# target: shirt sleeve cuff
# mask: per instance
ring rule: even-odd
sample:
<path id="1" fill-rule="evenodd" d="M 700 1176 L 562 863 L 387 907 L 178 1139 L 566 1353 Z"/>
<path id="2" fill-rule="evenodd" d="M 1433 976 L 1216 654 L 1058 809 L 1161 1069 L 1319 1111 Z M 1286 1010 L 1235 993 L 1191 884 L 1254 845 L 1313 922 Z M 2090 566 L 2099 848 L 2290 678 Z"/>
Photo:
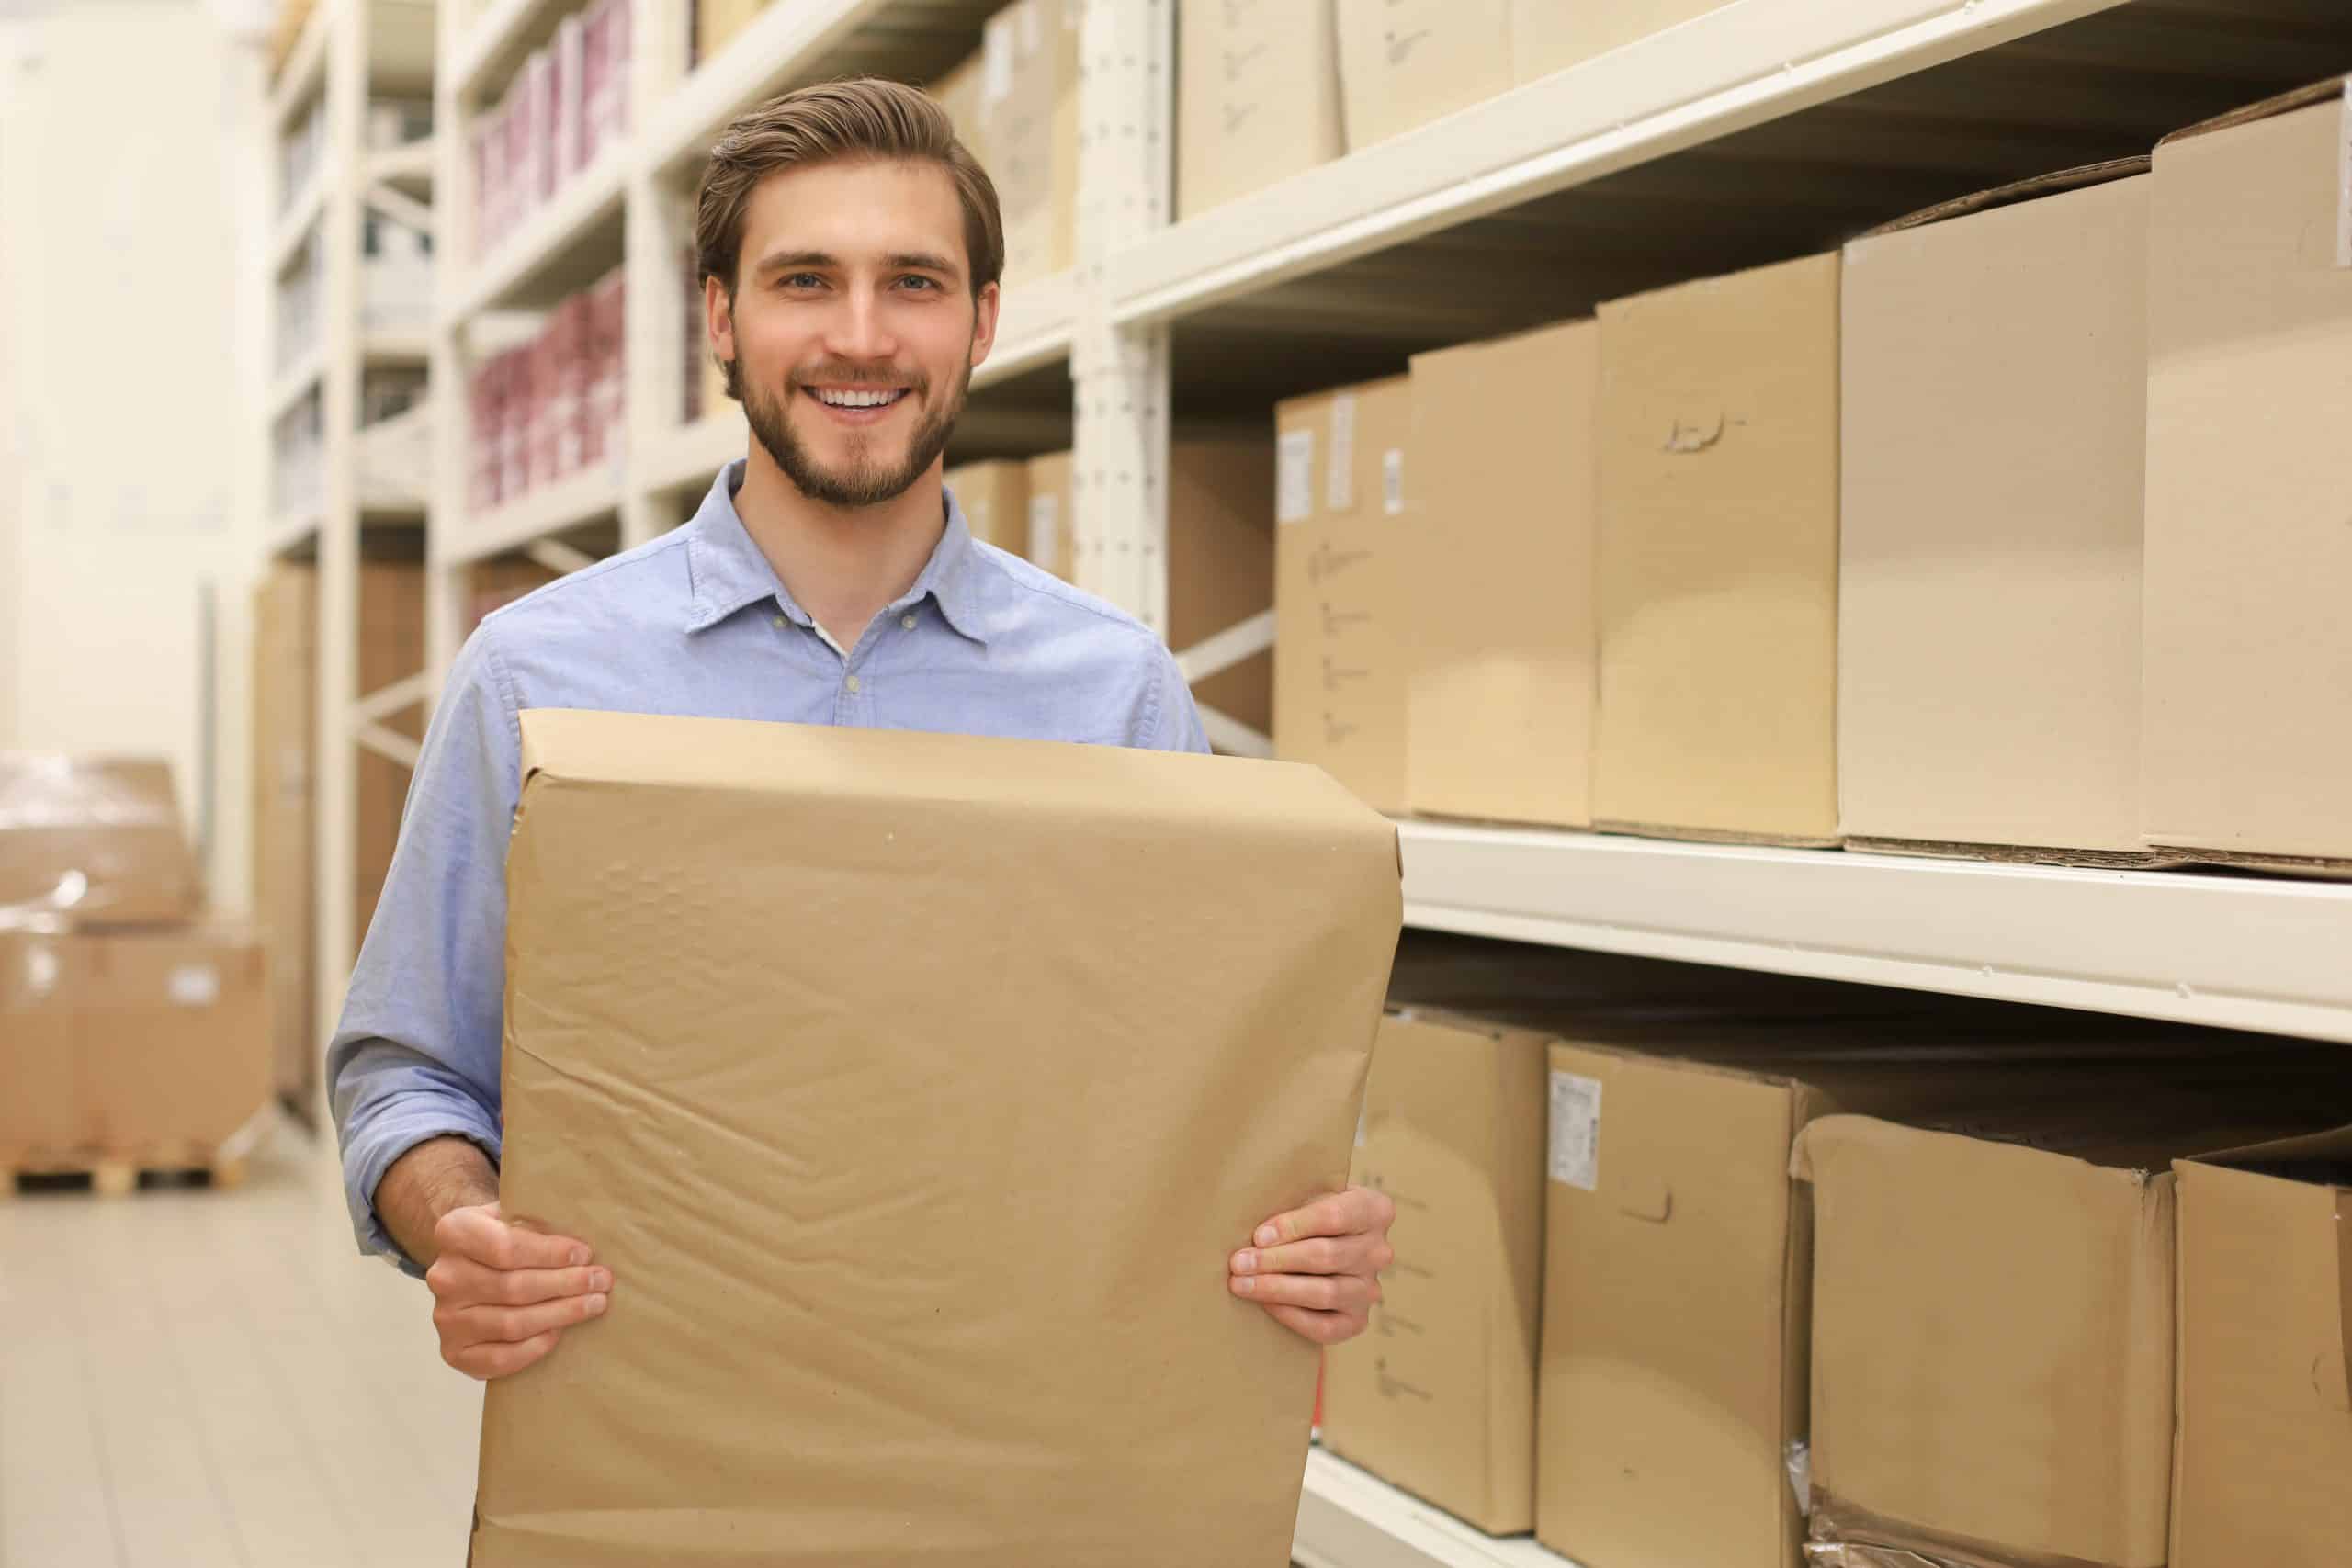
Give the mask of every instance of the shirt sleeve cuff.
<path id="1" fill-rule="evenodd" d="M 460 1136 L 478 1145 L 495 1167 L 501 1158 L 502 1142 L 498 1129 L 483 1118 L 466 1115 L 447 1104 L 390 1111 L 348 1139 L 343 1156 L 346 1201 L 361 1253 L 381 1256 L 411 1277 L 422 1279 L 424 1273 L 390 1235 L 375 1209 L 374 1195 L 390 1168 L 411 1148 L 437 1136 Z"/>

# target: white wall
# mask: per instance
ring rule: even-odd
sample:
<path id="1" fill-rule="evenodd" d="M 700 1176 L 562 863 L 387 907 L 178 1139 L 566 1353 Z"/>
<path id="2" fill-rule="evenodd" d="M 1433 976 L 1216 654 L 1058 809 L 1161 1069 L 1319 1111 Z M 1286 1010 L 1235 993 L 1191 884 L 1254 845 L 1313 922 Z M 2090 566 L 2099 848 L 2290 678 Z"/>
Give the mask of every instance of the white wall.
<path id="1" fill-rule="evenodd" d="M 164 755 L 173 762 L 192 828 L 209 830 L 214 903 L 237 911 L 248 906 L 249 587 L 260 549 L 258 401 L 266 349 L 259 324 L 260 71 L 255 49 L 202 0 L 64 0 L 45 12 L 0 20 L 0 747 Z M 215 602 L 217 681 L 206 686 L 200 602 L 209 591 Z M 199 821 L 207 708 L 216 756 L 210 818 Z"/>

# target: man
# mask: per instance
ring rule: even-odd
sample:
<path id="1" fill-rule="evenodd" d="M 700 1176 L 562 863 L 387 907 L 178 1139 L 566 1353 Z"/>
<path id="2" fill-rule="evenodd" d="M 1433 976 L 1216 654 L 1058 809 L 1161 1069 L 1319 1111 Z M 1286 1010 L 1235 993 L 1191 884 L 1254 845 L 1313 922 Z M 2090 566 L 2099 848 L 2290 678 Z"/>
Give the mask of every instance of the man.
<path id="1" fill-rule="evenodd" d="M 401 837 L 327 1061 L 349 1205 L 362 1245 L 424 1275 L 446 1361 L 480 1379 L 512 1374 L 548 1355 L 566 1330 L 601 1314 L 617 1284 L 582 1240 L 509 1225 L 497 1208 L 505 851 L 519 793 L 519 711 L 563 707 L 933 730 L 1195 751 L 1207 750 L 1186 685 L 1163 645 L 1142 625 L 1023 561 L 975 541 L 942 479 L 942 453 L 996 331 L 1004 240 L 995 190 L 937 106 L 915 89 L 867 79 L 806 88 L 746 115 L 719 140 L 703 181 L 695 228 L 709 340 L 754 435 L 745 460 L 729 466 L 684 528 L 553 584 L 484 621 L 455 662 L 413 781 Z M 1321 1344 L 1360 1334 L 1388 1258 L 1389 1200 L 1358 1188 L 1269 1220 L 1228 1261 L 1228 1290 Z"/>

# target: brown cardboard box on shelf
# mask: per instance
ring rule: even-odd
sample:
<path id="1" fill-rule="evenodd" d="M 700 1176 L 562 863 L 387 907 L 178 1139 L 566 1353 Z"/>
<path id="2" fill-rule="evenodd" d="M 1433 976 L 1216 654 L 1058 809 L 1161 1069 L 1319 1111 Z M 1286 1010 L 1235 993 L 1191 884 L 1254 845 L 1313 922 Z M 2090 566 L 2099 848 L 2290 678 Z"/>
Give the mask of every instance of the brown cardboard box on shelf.
<path id="1" fill-rule="evenodd" d="M 1069 581 L 1076 581 L 1073 454 L 1063 452 L 1033 457 L 1027 465 L 1028 519 L 1026 557 L 1030 561 Z"/>
<path id="2" fill-rule="evenodd" d="M 359 649 L 361 692 L 375 693 L 418 673 L 424 668 L 424 572 L 412 564 L 368 562 L 360 566 Z M 355 761 L 357 804 L 353 920 L 354 939 L 363 938 L 372 919 L 398 840 L 412 771 L 401 762 L 362 746 Z M 413 741 L 421 741 L 428 713 L 421 701 L 379 720 L 387 729 Z"/>
<path id="3" fill-rule="evenodd" d="M 559 579 L 560 574 L 526 557 L 503 557 L 475 563 L 468 569 L 469 614 L 474 626 L 490 615 Z"/>
<path id="4" fill-rule="evenodd" d="M 537 1370 L 488 1391 L 473 1550 L 476 1568 L 924 1562 L 977 1568 L 1118 1560 L 1170 1568 L 1283 1562 L 1295 1525 L 1317 1359 L 1314 1348 L 1225 1289 L 1224 1260 L 1266 1214 L 1341 1186 L 1401 912 L 1394 829 L 1314 770 L 1264 762 L 933 735 L 543 711 L 523 716 L 523 795 L 510 861 L 503 1203 L 592 1243 L 622 1281 L 609 1313 Z"/>
<path id="5" fill-rule="evenodd" d="M 2346 1370 L 2352 1354 L 2352 1127 L 2286 1143 L 2176 1162 L 2178 1235 L 2177 1412 L 2170 1568 L 2328 1568 L 2342 1562 L 2352 1531 L 2352 1394 Z"/>
<path id="6" fill-rule="evenodd" d="M 2343 497 L 2352 490 L 2352 272 L 2341 235 L 2346 90 L 2335 84 L 2165 141 L 2155 152 L 2151 225 L 2145 625 L 2144 824 L 2147 840 L 2218 860 L 2285 864 L 2352 859 L 2352 628 L 2342 589 L 2352 577 L 2352 537 Z"/>
<path id="7" fill-rule="evenodd" d="M 316 571 L 307 565 L 274 565 L 255 589 L 254 640 L 253 909 L 268 960 L 274 1085 L 281 1100 L 305 1116 L 312 1114 L 325 1043 L 317 1033 L 314 782 L 316 772 Z"/>
<path id="8" fill-rule="evenodd" d="M 1018 556 L 1025 556 L 1028 548 L 1029 510 L 1029 466 L 1020 461 L 996 460 L 967 464 L 947 470 L 944 480 L 962 510 L 973 537 Z"/>
<path id="9" fill-rule="evenodd" d="M 985 166 L 988 163 L 980 112 L 983 56 L 977 51 L 930 84 L 927 91 L 948 112 L 958 139 Z"/>
<path id="10" fill-rule="evenodd" d="M 1374 808 L 1399 815 L 1408 808 L 1406 720 L 1415 628 L 1408 618 L 1404 473 L 1413 409 L 1408 378 L 1399 377 L 1283 402 L 1276 408 L 1276 558 L 1273 737 L 1279 757 L 1321 766 Z"/>
<path id="11" fill-rule="evenodd" d="M 1080 17 L 1070 0 L 1016 0 L 989 20 L 984 31 L 979 98 L 982 131 L 1003 215 L 1006 287 L 1013 288 L 1069 267 L 1076 262 L 1075 223 L 1079 129 Z"/>
<path id="12" fill-rule="evenodd" d="M 1179 11 L 1177 217 L 1183 220 L 1341 156 L 1346 148 L 1340 105 L 1338 48 L 1332 0 L 1213 0 L 1182 6 Z"/>
<path id="13" fill-rule="evenodd" d="M 2175 1158 L 2321 1126 L 2346 1114 L 2347 1085 L 2334 1046 L 2326 1060 L 2264 1072 L 2235 1058 L 2125 1077 L 2106 1097 L 2051 1095 L 1963 1118 L 1964 1134 L 1848 1114 L 1816 1120 L 1801 1135 L 1792 1168 L 1813 1189 L 1815 1222 L 1811 1473 L 1814 1538 L 1964 1563 L 2068 1562 L 2152 1568 L 2166 1562 L 2175 1414 Z"/>
<path id="14" fill-rule="evenodd" d="M 1850 243 L 1845 252 L 1837 767 L 1842 836 L 1875 847 L 1939 848 L 2011 858 L 2143 861 L 2139 811 L 2143 482 L 2145 456 L 2148 178 L 2144 158 L 2045 177 L 1932 209 Z"/>
<path id="15" fill-rule="evenodd" d="M 1274 601 L 1274 446 L 1267 438 L 1179 441 L 1171 445 L 1169 505 L 1169 643 L 1179 655 L 1189 654 L 1209 640 L 1272 610 Z M 1265 736 L 1272 728 L 1273 652 L 1268 648 L 1192 682 L 1195 703 Z"/>
<path id="16" fill-rule="evenodd" d="M 1414 356 L 1411 373 L 1413 414 L 1408 557 L 1415 643 L 1408 728 L 1409 803 L 1416 812 L 1573 827 L 1589 824 L 1595 673 L 1593 582 L 1596 409 L 1600 334 L 1590 320 Z"/>
<path id="17" fill-rule="evenodd" d="M 1363 149 L 1506 92 L 1512 86 L 1510 0 L 1336 0 L 1341 89 L 1348 148 Z"/>
<path id="18" fill-rule="evenodd" d="M 759 17 L 768 0 L 693 0 L 696 63 L 707 62 L 720 53 Z"/>
<path id="19" fill-rule="evenodd" d="M 0 1079 L 11 1087 L 0 1100 L 0 1156 L 17 1166 L 75 1162 L 96 1156 L 198 1163 L 218 1154 L 269 1104 L 273 1091 L 264 949 L 250 932 L 225 925 L 62 932 L 0 931 Z"/>
<path id="20" fill-rule="evenodd" d="M 1399 1215 L 1390 1235 L 1397 1256 L 1364 1337 L 1326 1351 L 1322 1438 L 1324 1447 L 1494 1535 L 1524 1532 L 1533 1525 L 1539 1292 L 1544 1271 L 1544 1033 L 1493 1027 L 1470 1018 L 1405 1013 L 1387 1016 L 1379 1032 L 1356 1150 L 1355 1179 L 1395 1199 Z"/>
<path id="21" fill-rule="evenodd" d="M 1729 0 L 1609 0 L 1604 4 L 1581 3 L 1577 0 L 1513 0 L 1510 22 L 1515 83 L 1523 84 L 1570 67 L 1723 7 Z"/>
<path id="22" fill-rule="evenodd" d="M 83 925 L 125 925 L 182 921 L 193 917 L 201 900 L 200 876 L 182 825 L 169 765 L 160 761 L 85 758 L 52 753 L 0 751 L 0 924 L 24 919 L 59 919 Z"/>
<path id="23" fill-rule="evenodd" d="M 1594 818 L 1605 827 L 1678 837 L 1801 844 L 1835 842 L 1838 826 L 1835 752 L 1838 542 L 1838 257 L 1826 254 L 1604 304 L 1600 320 L 1600 712 L 1592 784 Z"/>

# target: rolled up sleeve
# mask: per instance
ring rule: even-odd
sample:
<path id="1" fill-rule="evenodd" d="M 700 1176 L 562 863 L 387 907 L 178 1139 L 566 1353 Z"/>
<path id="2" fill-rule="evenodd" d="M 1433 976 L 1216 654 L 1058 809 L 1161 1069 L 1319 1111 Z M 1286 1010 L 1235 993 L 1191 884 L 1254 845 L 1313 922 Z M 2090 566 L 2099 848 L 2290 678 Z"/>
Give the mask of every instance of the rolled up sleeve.
<path id="1" fill-rule="evenodd" d="M 519 789 L 518 705 L 487 624 L 477 631 L 453 665 L 413 774 L 397 847 L 327 1055 L 326 1078 L 339 1140 L 347 1205 L 361 1250 L 383 1255 L 414 1273 L 376 1213 L 374 1197 L 386 1171 L 405 1151 L 430 1138 L 453 1134 L 472 1140 L 494 1161 L 499 1157 L 505 908 L 504 866 Z"/>

